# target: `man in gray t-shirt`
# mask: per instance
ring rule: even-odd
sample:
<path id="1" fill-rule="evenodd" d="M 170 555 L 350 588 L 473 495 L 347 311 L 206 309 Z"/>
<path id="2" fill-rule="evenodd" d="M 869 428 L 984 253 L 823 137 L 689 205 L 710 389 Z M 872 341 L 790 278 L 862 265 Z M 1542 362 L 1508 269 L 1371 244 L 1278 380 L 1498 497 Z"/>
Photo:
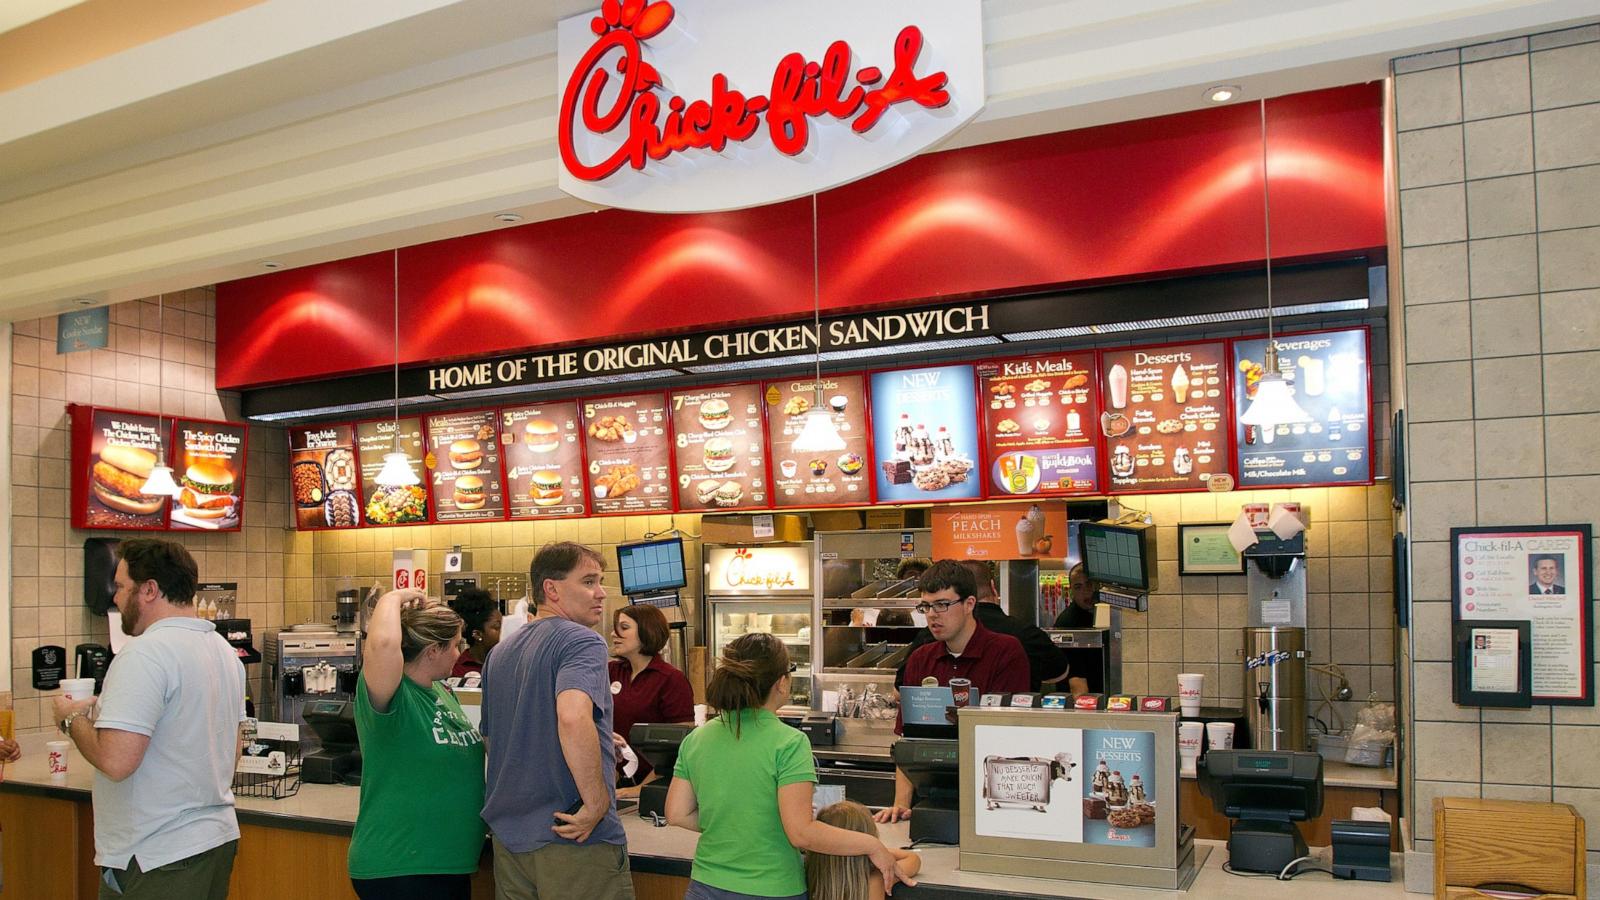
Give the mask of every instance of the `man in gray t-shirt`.
<path id="1" fill-rule="evenodd" d="M 593 628 L 604 616 L 603 561 L 597 552 L 576 543 L 564 542 L 543 546 L 530 566 L 530 594 L 537 606 L 536 620 L 493 648 L 484 667 L 481 731 L 488 744 L 487 796 L 483 816 L 494 836 L 496 894 L 498 898 L 572 897 L 629 900 L 633 897 L 625 834 L 615 809 L 614 758 L 607 644 Z"/>

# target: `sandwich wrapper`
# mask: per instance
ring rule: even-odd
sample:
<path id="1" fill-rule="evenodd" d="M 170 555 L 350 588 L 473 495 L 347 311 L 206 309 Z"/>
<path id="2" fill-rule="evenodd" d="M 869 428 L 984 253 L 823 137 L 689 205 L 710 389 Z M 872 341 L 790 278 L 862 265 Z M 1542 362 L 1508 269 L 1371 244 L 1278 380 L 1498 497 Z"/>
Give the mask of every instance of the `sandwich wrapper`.
<path id="1" fill-rule="evenodd" d="M 1238 553 L 1242 553 L 1259 542 L 1247 512 L 1241 512 L 1239 516 L 1230 526 L 1228 530 L 1228 536 L 1230 543 Z"/>

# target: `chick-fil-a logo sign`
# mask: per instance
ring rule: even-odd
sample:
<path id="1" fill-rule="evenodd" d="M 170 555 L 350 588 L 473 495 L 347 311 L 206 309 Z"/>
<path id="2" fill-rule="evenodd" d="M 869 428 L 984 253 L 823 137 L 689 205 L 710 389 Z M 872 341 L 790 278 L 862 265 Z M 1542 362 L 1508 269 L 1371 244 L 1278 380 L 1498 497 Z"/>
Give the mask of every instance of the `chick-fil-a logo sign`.
<path id="1" fill-rule="evenodd" d="M 580 198 L 615 207 L 678 212 L 730 209 L 769 203 L 837 186 L 887 168 L 939 142 L 973 118 L 984 102 L 980 0 L 877 0 L 870 4 L 825 0 L 801 4 L 774 0 L 605 0 L 597 13 L 565 19 L 559 27 L 560 104 L 558 130 L 561 188 Z"/>

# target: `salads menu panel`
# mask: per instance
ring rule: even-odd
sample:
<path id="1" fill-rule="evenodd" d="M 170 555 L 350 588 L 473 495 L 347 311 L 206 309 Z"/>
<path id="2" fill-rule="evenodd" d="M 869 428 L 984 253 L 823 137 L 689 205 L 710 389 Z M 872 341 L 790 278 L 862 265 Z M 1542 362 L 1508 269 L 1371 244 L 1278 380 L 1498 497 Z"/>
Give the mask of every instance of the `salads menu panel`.
<path id="1" fill-rule="evenodd" d="M 350 424 L 293 427 L 289 429 L 290 455 L 290 493 L 296 528 L 302 530 L 358 527 L 363 521 L 359 496 L 360 472 L 355 455 L 355 428 Z"/>
<path id="2" fill-rule="evenodd" d="M 1276 336 L 1279 370 L 1290 385 L 1295 400 L 1310 417 L 1310 422 L 1266 428 L 1235 424 L 1235 439 L 1240 487 L 1364 484 L 1371 483 L 1371 405 L 1366 328 Z M 1232 350 L 1235 377 L 1234 396 L 1235 422 L 1249 408 L 1264 370 L 1266 338 L 1234 340 Z"/>
<path id="3" fill-rule="evenodd" d="M 979 448 L 974 368 L 970 365 L 937 366 L 871 373 L 870 392 L 875 500 L 895 502 L 976 499 L 982 495 L 981 473 L 975 471 Z"/>
<path id="4" fill-rule="evenodd" d="M 670 393 L 679 510 L 762 508 L 769 506 L 764 423 L 760 385 L 746 384 L 675 391 Z"/>
<path id="5" fill-rule="evenodd" d="M 1096 431 L 1100 413 L 1094 352 L 1030 357 L 977 364 L 990 496 L 1087 494 L 1098 492 Z"/>
<path id="6" fill-rule="evenodd" d="M 236 530 L 241 527 L 244 496 L 247 426 L 233 423 L 180 419 L 174 422 L 174 477 L 180 488 L 180 494 L 172 502 L 170 522 L 173 530 L 222 531 Z"/>
<path id="7" fill-rule="evenodd" d="M 171 421 L 141 413 L 74 405 L 72 409 L 73 428 L 72 523 L 74 528 L 105 529 L 163 530 L 166 526 L 169 496 L 144 494 L 141 489 L 156 465 L 164 458 Z"/>
<path id="8" fill-rule="evenodd" d="M 535 405 L 500 409 L 501 436 L 510 518 L 515 519 L 551 518 L 579 516 L 586 514 L 581 441 L 583 429 L 576 401 L 554 401 Z"/>
<path id="9" fill-rule="evenodd" d="M 1215 342 L 1102 350 L 1100 362 L 1106 405 L 1100 423 L 1108 451 L 1109 491 L 1120 492 L 1203 490 L 1213 474 L 1227 473 L 1231 463 L 1226 413 L 1229 403 L 1226 343 Z"/>
<path id="10" fill-rule="evenodd" d="M 582 401 L 582 407 L 591 509 L 595 515 L 671 512 L 673 505 L 668 407 L 665 395 L 658 393 L 642 394 Z"/>
<path id="11" fill-rule="evenodd" d="M 412 469 L 420 478 L 427 476 L 424 466 L 425 446 L 421 417 L 403 417 L 397 420 L 390 419 L 361 423 L 356 426 L 357 449 L 365 507 L 363 511 L 365 524 L 376 526 L 419 524 L 429 522 L 429 499 L 424 484 L 386 487 L 377 484 L 375 479 L 383 467 L 385 454 L 393 452 L 397 430 L 399 437 L 399 450 L 405 454 Z"/>
<path id="12" fill-rule="evenodd" d="M 866 463 L 868 456 L 865 378 L 861 374 L 825 375 L 820 382 L 820 400 L 844 446 L 842 450 L 822 452 L 795 451 L 793 444 L 802 432 L 807 415 L 817 405 L 819 382 L 812 378 L 767 382 L 764 387 L 772 459 L 773 505 L 779 507 L 806 507 L 867 504 L 871 500 Z"/>
<path id="13" fill-rule="evenodd" d="M 495 410 L 430 415 L 427 420 L 427 437 L 430 457 L 434 466 L 431 473 L 436 522 L 500 521 L 505 515 L 505 492 L 502 484 L 498 416 Z"/>

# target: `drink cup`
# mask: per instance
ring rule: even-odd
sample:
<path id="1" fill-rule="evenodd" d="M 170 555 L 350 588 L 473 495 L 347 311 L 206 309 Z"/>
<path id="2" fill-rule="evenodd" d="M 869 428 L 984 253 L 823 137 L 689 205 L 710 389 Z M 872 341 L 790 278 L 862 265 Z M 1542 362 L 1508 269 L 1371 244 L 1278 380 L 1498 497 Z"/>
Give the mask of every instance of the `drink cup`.
<path id="1" fill-rule="evenodd" d="M 785 460 L 780 463 L 780 467 L 783 477 L 788 478 L 793 478 L 797 472 L 798 466 L 795 460 Z"/>
<path id="2" fill-rule="evenodd" d="M 1231 722 L 1207 722 L 1206 726 L 1207 746 L 1209 750 L 1232 750 L 1234 741 L 1235 725 Z"/>
<path id="3" fill-rule="evenodd" d="M 70 741 L 47 741 L 47 763 L 51 779 L 57 781 L 63 781 L 67 778 Z"/>
<path id="4" fill-rule="evenodd" d="M 1015 529 L 1019 556 L 1030 556 L 1034 554 L 1035 531 L 1034 523 L 1026 517 L 1022 517 L 1018 522 Z"/>
<path id="5" fill-rule="evenodd" d="M 1196 722 L 1180 722 L 1178 745 L 1182 774 L 1192 776 L 1197 774 L 1197 760 L 1201 752 L 1201 745 L 1205 731 L 1204 723 Z"/>
<path id="6" fill-rule="evenodd" d="M 61 680 L 60 685 L 65 697 L 72 700 L 82 700 L 92 698 L 94 694 L 95 678 L 72 678 Z"/>
<path id="7" fill-rule="evenodd" d="M 972 695 L 972 684 L 969 679 L 961 678 L 951 678 L 948 685 L 951 688 L 954 706 L 965 707 L 971 705 Z"/>
<path id="8" fill-rule="evenodd" d="M 1178 680 L 1180 708 L 1183 716 L 1190 717 L 1199 716 L 1202 703 L 1204 674 L 1184 673 L 1177 676 Z"/>
<path id="9" fill-rule="evenodd" d="M 706 725 L 708 717 L 708 706 L 705 704 L 695 704 L 693 708 L 694 717 L 693 720 L 696 726 Z"/>
<path id="10" fill-rule="evenodd" d="M 1301 360 L 1301 366 L 1304 375 L 1303 386 L 1308 396 L 1321 396 L 1325 391 L 1325 361 L 1320 358 L 1312 358 L 1308 357 Z"/>

